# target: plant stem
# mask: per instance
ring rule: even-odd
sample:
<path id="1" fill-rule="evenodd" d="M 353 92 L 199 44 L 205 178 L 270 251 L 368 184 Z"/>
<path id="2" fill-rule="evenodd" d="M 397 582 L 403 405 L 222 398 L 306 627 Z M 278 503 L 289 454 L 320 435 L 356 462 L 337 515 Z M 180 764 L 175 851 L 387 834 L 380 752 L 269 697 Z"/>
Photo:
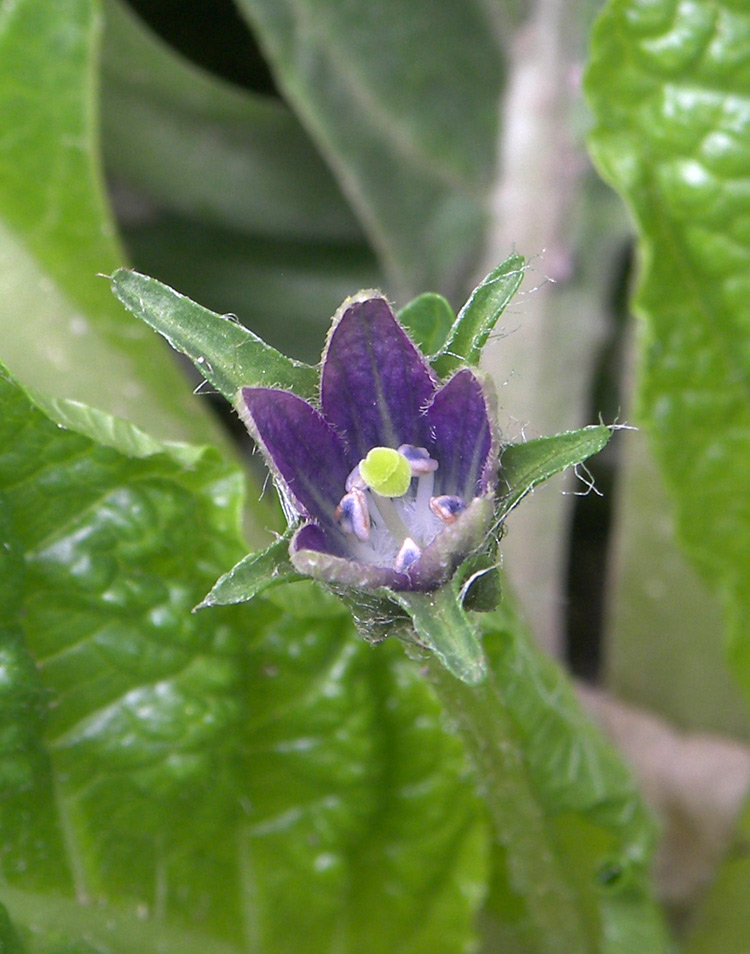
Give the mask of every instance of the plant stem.
<path id="1" fill-rule="evenodd" d="M 442 706 L 462 737 L 476 770 L 480 786 L 494 825 L 496 837 L 507 853 L 509 880 L 514 890 L 524 898 L 533 926 L 540 954 L 581 954 L 590 950 L 573 892 L 561 867 L 543 809 L 532 787 L 513 722 L 500 694 L 492 673 L 478 685 L 470 686 L 450 674 L 431 654 L 426 662 L 426 671 Z"/>

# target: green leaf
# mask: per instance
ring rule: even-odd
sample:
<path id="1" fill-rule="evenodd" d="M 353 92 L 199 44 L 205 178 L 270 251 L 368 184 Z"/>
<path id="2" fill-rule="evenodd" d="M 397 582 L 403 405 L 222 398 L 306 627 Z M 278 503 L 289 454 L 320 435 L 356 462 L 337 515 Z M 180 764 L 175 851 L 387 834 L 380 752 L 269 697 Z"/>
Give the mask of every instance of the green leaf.
<path id="1" fill-rule="evenodd" d="M 447 340 L 432 363 L 439 375 L 445 377 L 465 363 L 477 365 L 484 347 L 491 332 L 520 285 L 525 271 L 524 259 L 518 255 L 513 255 L 488 274 L 474 290 L 456 318 Z"/>
<path id="2" fill-rule="evenodd" d="M 328 0 L 237 0 L 237 6 L 253 24 L 282 90 L 330 164 L 400 294 L 410 297 L 426 288 L 461 294 L 482 236 L 484 221 L 483 200 L 493 172 L 498 104 L 501 88 L 500 58 L 480 3 L 457 0 L 442 2 L 438 18 L 429 0 L 347 5 Z"/>
<path id="3" fill-rule="evenodd" d="M 3 6 L 0 16 L 0 106 L 4 132 L 0 152 L 0 279 L 2 358 L 24 382 L 62 396 L 87 401 L 148 426 L 164 436 L 207 438 L 211 432 L 208 416 L 188 410 L 191 395 L 165 349 L 138 328 L 127 329 L 124 318 L 97 273 L 112 271 L 122 260 L 104 198 L 97 149 L 97 130 L 91 80 L 97 57 L 100 19 L 94 0 L 73 0 L 63 6 L 39 0 L 23 0 Z"/>
<path id="4" fill-rule="evenodd" d="M 428 592 L 389 592 L 389 596 L 409 614 L 420 645 L 432 652 L 453 676 L 469 685 L 478 685 L 487 675 L 485 660 L 475 623 L 464 610 L 461 599 L 453 583 L 449 583 L 435 590 Z"/>
<path id="5" fill-rule="evenodd" d="M 283 536 L 275 541 L 263 551 L 250 553 L 220 578 L 196 608 L 198 610 L 208 607 L 246 602 L 274 586 L 304 579 L 293 568 L 289 559 L 289 542 L 295 528 L 290 528 Z"/>
<path id="6" fill-rule="evenodd" d="M 118 177 L 152 196 L 160 205 L 203 221 L 261 235 L 321 241 L 361 240 L 361 231 L 329 172 L 296 119 L 278 100 L 253 94 L 223 82 L 178 56 L 144 26 L 125 4 L 110 0 L 105 4 L 106 24 L 102 54 L 102 133 L 107 165 Z"/>
<path id="7" fill-rule="evenodd" d="M 635 305 L 646 326 L 641 341 L 640 417 L 647 427 L 669 492 L 675 504 L 678 532 L 688 555 L 726 604 L 731 663 L 746 692 L 750 692 L 750 555 L 746 544 L 750 523 L 746 489 L 750 481 L 750 314 L 748 292 L 750 240 L 745 172 L 750 154 L 750 81 L 744 53 L 750 33 L 750 13 L 744 4 L 641 2 L 610 2 L 596 28 L 586 89 L 597 121 L 590 145 L 601 172 L 626 200 L 634 217 L 639 238 L 641 271 Z"/>
<path id="8" fill-rule="evenodd" d="M 569 467 L 579 464 L 603 449 L 611 437 L 612 429 L 606 426 L 598 425 L 556 435 L 505 446 L 501 455 L 500 479 L 498 491 L 499 505 L 496 515 L 498 520 L 502 519 L 537 485 Z"/>
<path id="9" fill-rule="evenodd" d="M 18 930 L 44 954 L 180 954 L 191 951 L 328 954 L 333 937 L 343 954 L 453 954 L 469 945 L 485 882 L 487 846 L 484 816 L 466 779 L 463 749 L 443 728 L 440 710 L 396 642 L 376 653 L 356 638 L 347 616 L 319 607 L 309 621 L 260 599 L 246 605 L 189 613 L 222 569 L 240 558 L 241 477 L 212 451 L 155 445 L 78 407 L 57 407 L 68 427 L 50 419 L 4 375 L 0 379 L 0 487 L 6 511 L 0 579 L 16 599 L 3 604 L 1 704 L 6 717 L 0 737 L 0 776 L 4 781 L 0 836 L 4 854 L 1 898 Z M 115 437 L 107 447 L 90 440 L 97 430 Z"/>
<path id="10" fill-rule="evenodd" d="M 443 346 L 454 321 L 454 313 L 449 303 L 443 296 L 428 292 L 419 296 L 406 305 L 398 314 L 398 320 L 407 330 L 414 341 L 425 355 L 435 354 Z"/>
<path id="11" fill-rule="evenodd" d="M 12 924 L 5 908 L 0 904 L 0 950 L 5 954 L 25 954 L 26 950 Z"/>
<path id="12" fill-rule="evenodd" d="M 113 292 L 128 310 L 166 338 L 172 347 L 188 356 L 204 377 L 218 389 L 229 401 L 233 401 L 240 386 L 253 386 L 286 388 L 303 396 L 311 396 L 317 392 L 318 372 L 314 368 L 286 357 L 271 347 L 232 318 L 211 312 L 156 280 L 128 270 L 118 269 L 111 278 Z"/>

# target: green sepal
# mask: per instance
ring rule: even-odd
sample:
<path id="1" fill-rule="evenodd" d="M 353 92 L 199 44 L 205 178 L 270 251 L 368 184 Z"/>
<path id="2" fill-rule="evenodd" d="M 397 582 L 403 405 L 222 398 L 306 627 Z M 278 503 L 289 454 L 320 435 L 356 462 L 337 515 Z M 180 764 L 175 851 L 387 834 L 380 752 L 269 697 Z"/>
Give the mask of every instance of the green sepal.
<path id="1" fill-rule="evenodd" d="M 477 365 L 489 336 L 503 312 L 521 284 L 525 270 L 525 260 L 519 255 L 512 255 L 486 276 L 474 290 L 458 314 L 445 343 L 433 360 L 432 365 L 440 377 L 446 377 L 465 364 Z"/>
<path id="2" fill-rule="evenodd" d="M 194 612 L 203 608 L 248 602 L 268 589 L 281 584 L 296 582 L 307 578 L 295 571 L 289 558 L 289 544 L 296 527 L 290 527 L 284 534 L 263 550 L 250 553 L 217 580 L 211 590 L 195 608 Z"/>
<path id="3" fill-rule="evenodd" d="M 275 387 L 291 391 L 304 398 L 312 397 L 317 393 L 319 378 L 317 369 L 283 355 L 233 318 L 214 313 L 156 280 L 127 269 L 117 269 L 110 278 L 113 293 L 130 312 L 164 336 L 173 348 L 189 357 L 201 374 L 232 403 L 240 387 Z"/>
<path id="4" fill-rule="evenodd" d="M 443 296 L 436 293 L 428 292 L 420 295 L 407 304 L 398 314 L 398 319 L 424 354 L 429 355 L 437 353 L 445 343 L 456 317 L 449 303 Z"/>
<path id="5" fill-rule="evenodd" d="M 501 521 L 519 502 L 523 497 L 539 484 L 570 467 L 581 463 L 603 449 L 609 440 L 615 428 L 603 425 L 594 425 L 585 428 L 515 444 L 506 445 L 502 451 L 497 494 L 498 504 L 495 515 L 497 523 Z"/>
<path id="6" fill-rule="evenodd" d="M 486 660 L 476 627 L 463 607 L 461 594 L 454 580 L 430 592 L 412 591 L 392 592 L 391 599 L 404 609 L 411 619 L 413 626 L 411 637 L 400 634 L 405 641 L 420 648 L 429 650 L 452 675 L 468 685 L 473 686 L 483 682 L 487 674 Z"/>

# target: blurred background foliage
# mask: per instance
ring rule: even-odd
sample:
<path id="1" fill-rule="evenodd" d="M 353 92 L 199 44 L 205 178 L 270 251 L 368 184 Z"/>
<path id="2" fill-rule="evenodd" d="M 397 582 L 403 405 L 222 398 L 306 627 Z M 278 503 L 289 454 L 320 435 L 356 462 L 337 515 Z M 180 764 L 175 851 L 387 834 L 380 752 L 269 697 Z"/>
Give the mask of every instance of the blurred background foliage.
<path id="1" fill-rule="evenodd" d="M 444 1 L 438 15 L 428 2 L 305 0 L 70 0 L 51 8 L 34 0 L 0 0 L 0 356 L 22 384 L 52 396 L 76 399 L 131 420 L 161 439 L 209 442 L 246 457 L 247 445 L 227 438 L 237 424 L 211 393 L 194 399 L 160 340 L 125 316 L 98 274 L 128 262 L 221 314 L 233 314 L 277 348 L 315 363 L 330 317 L 346 295 L 361 287 L 381 287 L 399 307 L 424 290 L 440 291 L 457 307 L 480 277 L 516 249 L 530 260 L 524 288 L 505 316 L 484 364 L 498 385 L 504 433 L 511 439 L 559 431 L 604 419 L 645 425 L 647 431 L 621 433 L 589 467 L 603 496 L 571 494 L 585 486 L 571 478 L 542 488 L 510 521 L 503 547 L 506 574 L 539 644 L 582 677 L 684 730 L 721 733 L 740 743 L 748 739 L 747 707 L 726 662 L 724 633 L 729 622 L 735 674 L 747 689 L 746 485 L 741 466 L 699 469 L 704 447 L 745 464 L 746 329 L 741 277 L 747 245 L 741 184 L 748 152 L 747 14 L 740 3 L 613 0 L 600 20 L 587 87 L 594 117 L 584 104 L 581 77 L 598 2 Z M 705 857 L 683 801 L 659 803 L 676 852 L 661 868 L 661 893 L 680 913 L 706 888 Z M 738 951 L 742 928 L 717 933 L 745 882 L 740 835 L 694 936 L 692 951 Z M 468 807 L 461 844 L 473 859 L 473 879 L 487 862 L 473 842 L 476 820 Z M 643 321 L 637 334 L 628 307 L 636 260 L 648 278 L 637 304 Z M 262 505 L 247 517 L 253 540 L 279 524 L 275 511 Z M 591 128 L 596 163 L 629 203 L 635 233 L 621 201 L 595 174 L 585 151 Z M 505 951 L 535 951 L 521 925 L 500 935 Z M 720 412 L 690 392 L 690 375 L 708 367 L 706 388 Z M 714 864 L 724 846 L 725 830 L 718 821 L 707 852 Z M 680 381 L 658 377 L 672 357 L 683 370 Z M 687 344 L 659 316 L 683 317 Z M 680 888 L 679 868 L 695 864 L 696 876 Z M 719 102 L 694 95 L 696 83 L 714 91 Z M 498 910 L 508 900 L 507 884 L 491 897 Z M 8 951 L 18 942 L 0 923 Z"/>

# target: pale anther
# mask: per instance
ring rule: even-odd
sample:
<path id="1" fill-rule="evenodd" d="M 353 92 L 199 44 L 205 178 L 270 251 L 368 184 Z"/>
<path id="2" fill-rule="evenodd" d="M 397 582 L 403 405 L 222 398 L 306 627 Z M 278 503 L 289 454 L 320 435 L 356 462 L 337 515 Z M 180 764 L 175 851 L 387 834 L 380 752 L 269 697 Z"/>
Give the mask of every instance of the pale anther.
<path id="1" fill-rule="evenodd" d="M 357 464 L 352 470 L 348 476 L 345 485 L 346 491 L 348 492 L 354 489 L 364 491 L 367 486 L 360 473 L 359 465 Z"/>
<path id="2" fill-rule="evenodd" d="M 408 536 L 404 541 L 394 561 L 394 569 L 398 572 L 403 572 L 409 568 L 421 555 L 421 550 L 417 544 Z"/>
<path id="3" fill-rule="evenodd" d="M 438 462 L 430 457 L 426 448 L 408 444 L 403 444 L 398 448 L 398 452 L 404 456 L 408 461 L 411 468 L 412 476 L 417 477 L 434 472 L 438 467 Z"/>
<path id="4" fill-rule="evenodd" d="M 341 500 L 334 513 L 334 518 L 340 525 L 343 531 L 348 534 L 354 534 L 362 543 L 370 539 L 370 516 L 364 492 L 355 488 L 346 494 Z"/>
<path id="5" fill-rule="evenodd" d="M 467 506 L 466 502 L 461 497 L 448 495 L 442 495 L 430 498 L 429 507 L 433 514 L 438 517 L 447 524 L 452 524 L 457 519 L 461 512 L 465 510 Z"/>

